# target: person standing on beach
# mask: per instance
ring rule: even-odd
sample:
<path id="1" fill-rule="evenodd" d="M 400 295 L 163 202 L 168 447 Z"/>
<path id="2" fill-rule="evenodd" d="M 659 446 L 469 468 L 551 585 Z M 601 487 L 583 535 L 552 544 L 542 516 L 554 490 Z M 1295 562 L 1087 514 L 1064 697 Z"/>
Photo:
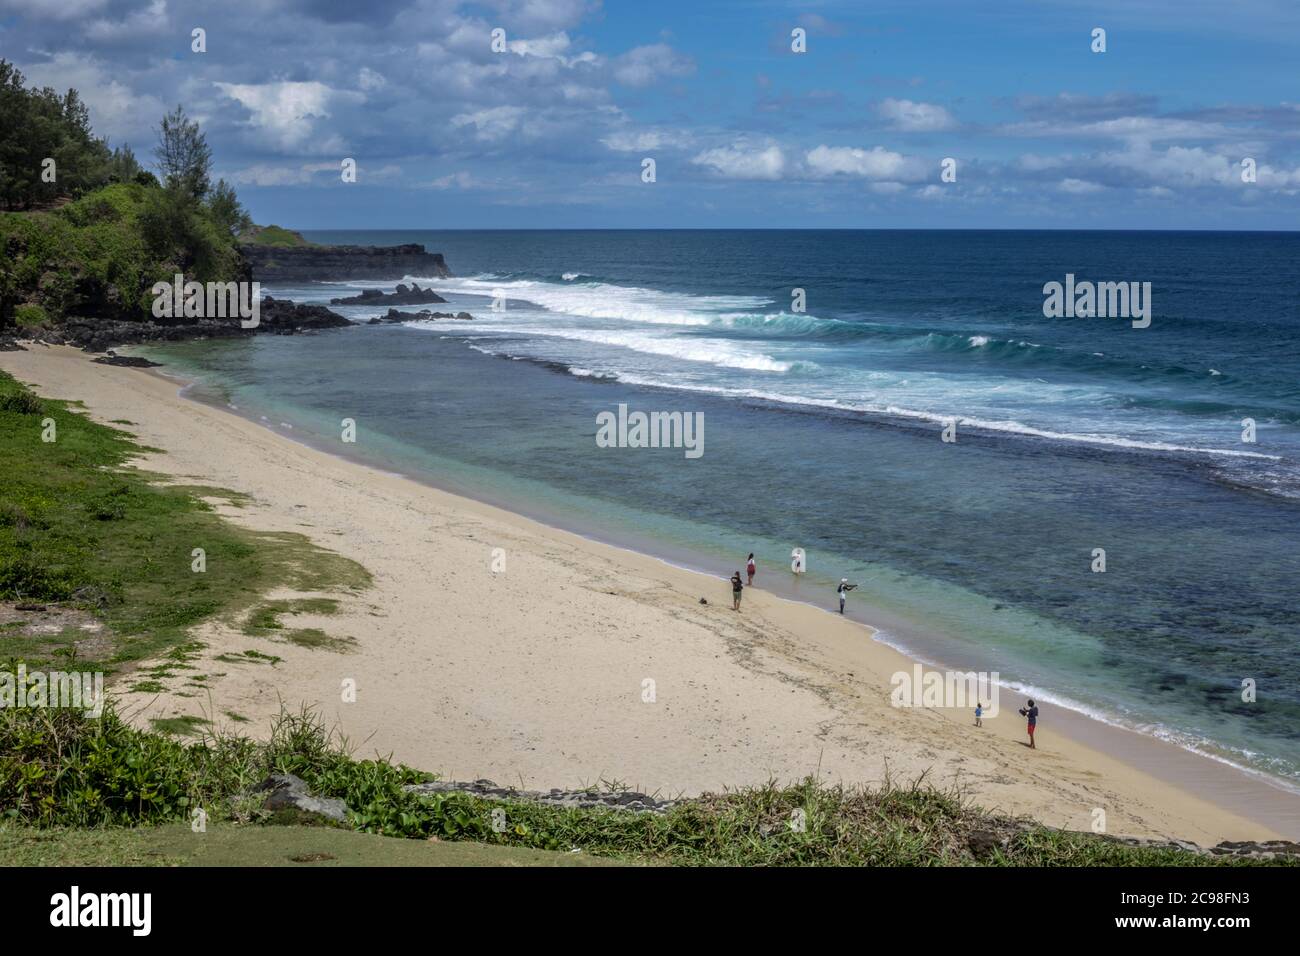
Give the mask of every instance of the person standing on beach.
<path id="1" fill-rule="evenodd" d="M 977 702 L 977 706 L 975 710 L 975 727 L 982 727 L 982 717 L 983 711 L 982 702 Z"/>
<path id="2" fill-rule="evenodd" d="M 754 554 L 750 553 L 747 559 L 746 571 L 748 578 L 748 586 L 752 586 L 754 577 L 756 573 L 756 566 Z"/>
<path id="3" fill-rule="evenodd" d="M 736 570 L 731 579 L 733 595 L 733 610 L 740 611 L 741 595 L 744 586 L 741 579 L 740 572 Z"/>
<path id="4" fill-rule="evenodd" d="M 1034 736 L 1039 709 L 1031 698 L 1027 703 L 1027 707 L 1019 709 L 1019 713 L 1027 718 L 1027 730 L 1029 738 L 1029 748 L 1036 749 Z"/>
<path id="5" fill-rule="evenodd" d="M 847 593 L 858 586 L 855 584 L 850 584 L 847 578 L 842 578 L 837 590 L 839 601 L 839 612 L 843 615 L 845 606 Z"/>

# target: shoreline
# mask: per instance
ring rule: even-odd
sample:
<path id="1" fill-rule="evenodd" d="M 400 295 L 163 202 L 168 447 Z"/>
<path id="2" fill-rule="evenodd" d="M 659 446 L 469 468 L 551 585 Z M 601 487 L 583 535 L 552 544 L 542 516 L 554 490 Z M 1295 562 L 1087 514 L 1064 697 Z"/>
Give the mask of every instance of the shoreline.
<path id="1" fill-rule="evenodd" d="M 1164 769 L 1164 781 L 1185 790 L 1209 790 L 1224 808 L 1247 814 L 1262 809 L 1251 797 L 1259 794 L 1274 826 L 1300 834 L 1300 789 L 1289 781 L 1237 760 L 1231 752 L 1216 752 L 1212 743 L 1161 726 L 1126 721 L 1041 684 L 1030 686 L 1004 677 L 997 684 L 1010 697 L 1032 697 L 1049 706 L 1055 726 L 1064 728 L 1067 736 L 1116 756 L 1134 768 L 1156 763 Z M 195 378 L 166 364 L 146 371 L 177 386 L 182 397 L 238 417 L 312 450 L 535 521 L 549 528 L 638 557 L 648 557 L 674 569 L 725 581 L 733 565 L 701 550 L 682 545 L 671 546 L 651 534 L 579 520 L 576 515 L 525 496 L 515 497 L 487 491 L 462 479 L 454 481 L 432 469 L 394 462 L 391 449 L 384 464 L 374 455 L 355 453 L 310 431 L 279 420 L 287 414 L 274 406 L 247 407 L 228 405 L 220 384 Z M 932 627 L 919 619 L 851 599 L 844 616 L 873 632 L 873 639 L 926 668 L 963 672 L 975 669 L 969 660 L 957 666 L 935 642 Z M 807 581 L 786 575 L 780 565 L 767 564 L 759 574 L 765 594 L 843 620 L 833 610 L 806 594 Z M 823 600 L 830 591 L 817 581 L 815 591 Z"/>
<path id="2" fill-rule="evenodd" d="M 606 774 L 670 794 L 800 777 L 821 767 L 828 780 L 875 783 L 886 769 L 903 780 L 929 769 L 934 782 L 967 784 L 977 803 L 1070 829 L 1089 830 L 1091 807 L 1107 808 L 1110 832 L 1139 836 L 1171 836 L 1203 843 L 1296 835 L 1233 813 L 1070 737 L 1098 720 L 1054 709 L 1044 745 L 1032 755 L 1019 744 L 1025 733 L 1011 706 L 976 732 L 964 712 L 890 708 L 888 673 L 910 669 L 914 660 L 878 640 L 866 640 L 876 629 L 760 588 L 746 590 L 741 620 L 727 620 L 723 580 L 616 544 L 603 542 L 326 452 L 236 413 L 176 394 L 175 378 L 98 364 L 73 349 L 33 347 L 0 358 L 5 370 L 54 398 L 83 399 L 96 419 L 129 418 L 142 442 L 168 450 L 144 457 L 152 471 L 193 476 L 255 496 L 249 510 L 217 509 L 227 518 L 270 530 L 344 524 L 312 540 L 352 557 L 376 574 L 375 589 L 350 605 L 388 596 L 368 612 L 304 622 L 357 637 L 356 656 L 275 646 L 286 662 L 273 685 L 252 667 L 213 681 L 213 700 L 235 699 L 261 721 L 272 690 L 297 687 L 285 700 L 329 701 L 323 679 L 351 667 L 368 678 L 386 676 L 399 682 L 402 696 L 392 707 L 323 710 L 346 731 L 412 765 L 457 776 L 486 774 L 558 787 L 581 781 L 581 774 Z M 507 589 L 486 570 L 488 549 L 471 534 L 453 535 L 455 550 L 481 558 L 477 569 L 439 553 L 440 546 L 384 512 L 403 509 L 441 519 L 442 525 L 488 532 L 525 545 L 506 552 L 527 567 L 523 583 L 506 573 Z M 440 633 L 429 643 L 406 603 L 433 609 L 426 595 L 410 598 L 430 575 L 404 573 L 389 553 L 415 547 L 422 570 L 457 582 L 470 634 Z M 462 730 L 448 746 L 422 742 L 420 689 L 441 679 L 438 656 L 414 659 L 430 649 L 469 657 L 474 667 L 458 668 L 437 716 Z M 637 668 L 670 674 L 660 713 L 678 707 L 683 713 L 660 721 L 641 699 Z M 199 634 L 214 649 L 260 642 L 205 623 Z M 399 661 L 372 619 L 380 608 L 400 620 Z M 556 706 L 528 693 L 537 679 L 572 698 Z M 524 591 L 532 606 L 568 614 L 560 622 L 507 605 Z M 1226 764 L 1216 766 L 1243 779 L 1242 792 L 1265 786 L 1294 803 L 1295 798 Z M 148 714 L 168 715 L 193 703 L 162 694 Z M 1217 762 L 1161 741 L 1144 741 L 1154 754 L 1161 748 L 1210 765 Z M 330 519 L 360 498 L 366 506 L 342 521 Z M 535 578 L 578 593 L 563 600 Z M 500 678 L 486 694 L 478 667 Z M 577 636 L 579 617 L 603 638 Z M 539 641 L 559 656 L 537 661 Z M 310 506 L 289 502 L 317 490 Z M 598 588 L 634 584 L 622 594 Z M 559 752 L 538 757 L 539 744 Z M 1109 726 L 1108 734 L 1138 734 Z"/>

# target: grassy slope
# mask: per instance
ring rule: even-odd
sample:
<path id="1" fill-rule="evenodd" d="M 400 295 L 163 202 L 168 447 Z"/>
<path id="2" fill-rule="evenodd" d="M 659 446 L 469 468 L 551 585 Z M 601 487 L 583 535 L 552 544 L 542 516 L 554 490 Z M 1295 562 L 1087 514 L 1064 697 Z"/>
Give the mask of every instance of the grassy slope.
<path id="1" fill-rule="evenodd" d="M 19 866 L 467 866 L 597 866 L 613 863 L 580 853 L 565 853 L 457 842 L 403 840 L 331 828 L 303 826 L 258 826 L 216 825 L 197 835 L 186 823 L 163 826 L 100 830 L 58 828 L 0 827 L 0 865 Z"/>
<path id="2" fill-rule="evenodd" d="M 0 250 L 12 243 L 15 258 L 0 270 L 0 292 L 7 285 L 15 302 L 29 304 L 23 322 L 27 327 L 72 316 L 143 320 L 150 316 L 153 283 L 170 280 L 177 270 L 198 281 L 233 280 L 239 276 L 240 259 L 231 236 L 220 228 L 200 204 L 179 208 L 161 188 L 129 183 L 100 188 L 54 211 L 27 215 L 0 212 Z"/>
<path id="3" fill-rule="evenodd" d="M 107 631 L 92 659 L 77 659 L 74 644 L 87 636 L 76 628 L 38 638 L 15 621 L 0 627 L 0 663 L 25 661 L 31 669 L 58 661 L 61 669 L 113 670 L 142 659 L 173 655 L 143 679 L 159 680 L 184 667 L 189 628 L 214 615 L 237 615 L 252 607 L 268 589 L 285 585 L 304 592 L 364 588 L 370 580 L 364 569 L 293 534 L 256 534 L 221 519 L 203 498 L 240 501 L 228 492 L 202 487 L 163 487 L 149 474 L 126 464 L 140 449 L 125 431 L 93 422 L 64 402 L 37 399 L 6 375 L 0 376 L 0 602 L 50 602 L 87 612 L 102 621 Z M 194 548 L 204 549 L 206 568 L 201 574 L 192 569 Z M 41 440 L 49 420 L 54 424 L 54 442 Z"/>

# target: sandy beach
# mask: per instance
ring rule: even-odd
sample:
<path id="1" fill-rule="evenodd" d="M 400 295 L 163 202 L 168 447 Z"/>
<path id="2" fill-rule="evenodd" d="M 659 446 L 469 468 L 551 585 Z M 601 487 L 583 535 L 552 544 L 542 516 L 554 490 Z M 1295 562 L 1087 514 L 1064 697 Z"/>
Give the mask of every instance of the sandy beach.
<path id="1" fill-rule="evenodd" d="M 139 462 L 152 471 L 249 495 L 247 507 L 219 509 L 231 520 L 257 530 L 298 532 L 368 568 L 375 584 L 361 596 L 345 598 L 339 615 L 293 620 L 356 641 L 348 652 L 304 648 L 247 636 L 236 621 L 209 622 L 194 634 L 206 647 L 195 665 L 209 676 L 210 697 L 122 693 L 136 721 L 198 713 L 222 721 L 227 710 L 250 718 L 240 729 L 260 733 L 281 706 L 313 705 L 366 755 L 376 752 L 456 780 L 480 778 L 537 789 L 613 782 L 672 796 L 816 774 L 825 782 L 878 783 L 885 777 L 960 785 L 981 805 L 1068 829 L 1089 830 L 1099 807 L 1112 834 L 1187 838 L 1201 844 L 1281 835 L 1062 734 L 1044 719 L 1037 750 L 1027 750 L 1018 701 L 1003 693 L 1000 714 L 975 729 L 969 710 L 897 708 L 890 704 L 891 674 L 912 669 L 912 661 L 874 639 L 871 629 L 818 609 L 749 588 L 736 614 L 726 581 L 675 567 L 306 447 L 278 429 L 181 397 L 178 384 L 152 372 L 92 363 L 86 354 L 63 347 L 28 346 L 27 351 L 0 353 L 0 367 L 48 397 L 81 400 L 96 420 L 127 419 L 141 443 L 164 450 Z M 251 649 L 276 655 L 280 663 L 231 664 L 214 658 Z M 356 702 L 343 702 L 341 687 L 355 681 Z"/>

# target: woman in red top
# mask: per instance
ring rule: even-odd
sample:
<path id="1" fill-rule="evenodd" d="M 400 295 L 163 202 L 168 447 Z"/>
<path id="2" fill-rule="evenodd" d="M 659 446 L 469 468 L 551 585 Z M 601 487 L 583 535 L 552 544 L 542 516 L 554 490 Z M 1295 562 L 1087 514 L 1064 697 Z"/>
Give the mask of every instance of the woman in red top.
<path id="1" fill-rule="evenodd" d="M 754 554 L 750 553 L 747 560 L 747 564 L 746 568 L 748 577 L 748 585 L 752 586 L 754 577 L 756 573 L 756 566 Z"/>

